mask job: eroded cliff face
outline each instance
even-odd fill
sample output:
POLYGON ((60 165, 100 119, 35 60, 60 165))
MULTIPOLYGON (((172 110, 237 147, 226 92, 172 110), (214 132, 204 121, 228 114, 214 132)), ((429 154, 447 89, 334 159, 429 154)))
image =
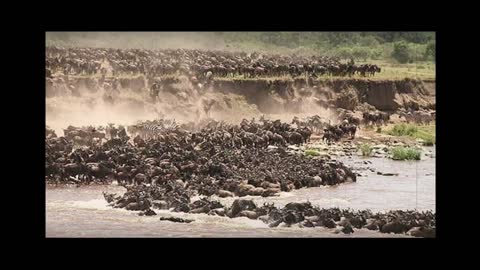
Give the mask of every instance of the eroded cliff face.
POLYGON ((237 100, 239 104, 244 104, 250 112, 256 111, 267 114, 292 113, 316 113, 319 108, 332 108, 339 107, 351 110, 355 109, 362 104, 367 103, 382 111, 393 111, 403 107, 417 109, 424 108, 435 109, 435 81, 422 81, 409 79, 399 80, 386 80, 350 79, 315 80, 302 78, 281 80, 261 79, 220 79, 201 86, 192 82, 186 77, 164 79, 160 82, 161 88, 157 102, 152 101, 149 90, 152 82, 148 82, 143 76, 131 78, 121 78, 117 80, 94 78, 59 78, 47 81, 47 103, 49 98, 64 95, 85 98, 103 97, 108 104, 110 96, 115 100, 128 99, 130 105, 134 101, 136 107, 157 107, 154 111, 164 111, 164 113, 177 109, 187 117, 193 114, 202 113, 202 99, 217 100, 212 110, 218 113, 229 110, 234 114, 242 114, 240 106, 232 106, 232 100, 237 100))
POLYGON ((242 80, 216 81, 213 88, 225 92, 232 92, 246 97, 248 101, 257 105, 260 111, 267 113, 282 110, 292 110, 292 105, 301 100, 304 101, 310 99, 323 106, 338 106, 346 109, 350 109, 361 103, 367 103, 374 106, 380 110, 389 111, 396 110, 400 108, 435 108, 435 82, 430 81, 425 83, 421 81, 408 79, 396 81, 392 80, 377 81, 371 80, 346 79, 340 80, 310 81, 299 79, 295 80, 274 81, 270 80, 242 80), (353 104, 349 104, 342 95, 344 92, 353 93, 357 96, 350 99, 353 104))

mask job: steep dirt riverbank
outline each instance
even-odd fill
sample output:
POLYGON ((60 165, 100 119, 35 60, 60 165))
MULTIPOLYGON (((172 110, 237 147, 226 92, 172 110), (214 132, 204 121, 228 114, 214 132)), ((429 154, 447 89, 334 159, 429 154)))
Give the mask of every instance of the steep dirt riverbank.
POLYGON ((402 108, 420 108, 435 109, 435 82, 406 79, 402 80, 388 80, 380 81, 376 80, 354 79, 310 80, 301 79, 291 80, 232 80, 221 80, 213 82, 213 87, 220 90, 245 96, 248 101, 257 105, 260 111, 266 113, 277 113, 281 111, 287 111, 298 112, 302 111, 302 105, 307 101, 313 102, 321 106, 328 106, 347 107, 344 109, 354 109, 342 104, 341 97, 342 93, 349 92, 353 94, 357 104, 368 103, 380 110, 393 111, 402 108))
POLYGON ((407 79, 402 80, 332 79, 309 80, 301 79, 248 79, 222 78, 201 84, 193 83, 187 76, 160 78, 160 90, 158 97, 152 98, 150 91, 151 83, 142 76, 124 78, 74 77, 57 76, 53 79, 47 79, 46 86, 47 124, 53 127, 58 126, 93 124, 98 123, 84 123, 86 119, 93 119, 103 126, 108 122, 129 124, 137 120, 151 119, 157 117, 182 119, 186 120, 209 117, 221 120, 240 122, 242 118, 257 117, 263 114, 287 114, 291 121, 291 115, 318 114, 331 119, 335 108, 354 110, 368 104, 380 110, 391 112, 401 108, 428 109, 435 109, 435 81, 423 81, 407 79), (206 104, 212 104, 207 111, 206 104))

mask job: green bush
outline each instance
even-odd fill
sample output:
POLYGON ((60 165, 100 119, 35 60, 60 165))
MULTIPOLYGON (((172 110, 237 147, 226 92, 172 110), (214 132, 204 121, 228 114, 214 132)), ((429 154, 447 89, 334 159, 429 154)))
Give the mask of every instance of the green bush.
POLYGON ((336 49, 334 53, 333 54, 338 57, 344 59, 349 59, 353 57, 353 52, 352 48, 348 47, 342 47, 337 49, 336 49))
POLYGON ((360 37, 358 40, 358 44, 360 44, 362 46, 374 47, 380 45, 380 43, 377 38, 376 38, 373 36, 363 36, 365 37, 360 37))
POLYGON ((370 57, 370 48, 366 47, 354 47, 352 50, 352 54, 353 58, 357 59, 361 59, 365 61, 370 57))
POLYGON ((433 146, 435 143, 435 138, 433 137, 429 137, 422 139, 424 140, 423 143, 424 146, 433 146))
POLYGON ((433 146, 436 141, 435 130, 435 126, 417 126, 410 124, 406 124, 402 123, 404 124, 399 124, 395 125, 392 129, 386 132, 388 134, 394 136, 408 136, 423 140, 423 145, 428 146, 433 146))
POLYGON ((435 60, 436 48, 435 41, 430 41, 427 45, 425 50, 424 57, 425 60, 429 60, 433 61, 435 60))
POLYGON ((379 48, 372 48, 370 51, 370 58, 376 60, 384 58, 384 55, 388 55, 387 56, 390 54, 385 54, 384 51, 385 50, 381 47, 377 47, 379 48))
POLYGON ((421 152, 419 149, 411 147, 395 147, 391 149, 391 151, 392 159, 397 160, 420 160, 421 156, 421 152))
POLYGON ((366 143, 362 143, 364 144, 360 145, 360 149, 362 153, 362 156, 369 156, 367 157, 371 156, 371 155, 373 151, 372 147, 368 144, 366 143))
POLYGON ((436 137, 435 136, 434 131, 421 130, 417 130, 419 131, 415 133, 413 137, 418 138, 423 140, 423 145, 428 146, 432 146, 434 145, 436 141, 436 137))
POLYGON ((418 128, 417 127, 413 125, 402 124, 398 124, 394 126, 393 129, 387 132, 389 135, 396 136, 414 136, 414 134, 418 132, 418 128))
POLYGON ((317 151, 312 149, 309 149, 305 151, 305 155, 308 156, 318 156, 321 154, 317 151))
POLYGON ((394 48, 391 56, 400 63, 405 64, 403 63, 408 63, 412 58, 410 54, 410 51, 407 43, 403 41, 398 42, 394 43, 394 48))

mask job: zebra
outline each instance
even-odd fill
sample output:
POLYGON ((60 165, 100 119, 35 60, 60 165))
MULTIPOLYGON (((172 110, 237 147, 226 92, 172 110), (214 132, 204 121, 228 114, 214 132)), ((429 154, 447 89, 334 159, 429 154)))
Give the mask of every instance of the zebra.
POLYGON ((155 124, 139 123, 137 123, 137 124, 129 126, 128 127, 127 129, 129 133, 133 136, 135 136, 139 135, 144 140, 152 136, 149 135, 151 134, 155 134, 157 128, 155 124))
POLYGON ((140 132, 140 136, 144 138, 142 139, 151 139, 149 138, 157 139, 157 135, 162 131, 162 127, 160 125, 156 124, 144 124, 142 125, 141 125, 139 130, 140 132))
POLYGON ((168 133, 178 128, 180 126, 176 123, 175 119, 171 120, 160 120, 159 122, 150 124, 151 123, 149 123, 142 125, 142 128, 148 138, 158 139, 158 135, 168 133))

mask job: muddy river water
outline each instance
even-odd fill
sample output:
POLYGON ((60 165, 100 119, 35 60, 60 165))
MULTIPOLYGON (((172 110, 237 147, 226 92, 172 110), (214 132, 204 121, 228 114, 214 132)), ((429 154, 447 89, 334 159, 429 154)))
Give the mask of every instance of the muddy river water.
MULTIPOLYGON (((173 213, 166 210, 156 210, 157 216, 138 216, 137 212, 110 208, 103 198, 102 191, 123 193, 125 188, 111 185, 105 186, 46 188, 46 237, 53 237, 408 237, 404 235, 384 234, 364 229, 356 230, 354 234, 347 235, 334 233, 335 229, 319 228, 299 228, 298 226, 270 228, 260 220, 250 220, 245 217, 231 219, 226 217, 212 216, 200 214, 173 213), (194 219, 194 222, 187 224, 158 220, 163 216, 173 216, 194 219)), ((277 197, 243 197, 247 199, 252 199, 258 204, 265 202, 274 202, 276 206, 283 206, 290 202, 310 201, 314 205, 326 208, 333 207, 360 209, 370 209, 375 212, 399 209, 435 210, 435 148, 425 148, 432 155, 423 157, 421 161, 394 161, 386 158, 338 157, 362 176, 357 177, 357 182, 328 187, 306 188, 287 193, 282 193, 277 197), (377 172, 399 174, 391 176, 381 175, 377 172)), ((231 205, 233 198, 219 199, 226 205, 231 205)))

